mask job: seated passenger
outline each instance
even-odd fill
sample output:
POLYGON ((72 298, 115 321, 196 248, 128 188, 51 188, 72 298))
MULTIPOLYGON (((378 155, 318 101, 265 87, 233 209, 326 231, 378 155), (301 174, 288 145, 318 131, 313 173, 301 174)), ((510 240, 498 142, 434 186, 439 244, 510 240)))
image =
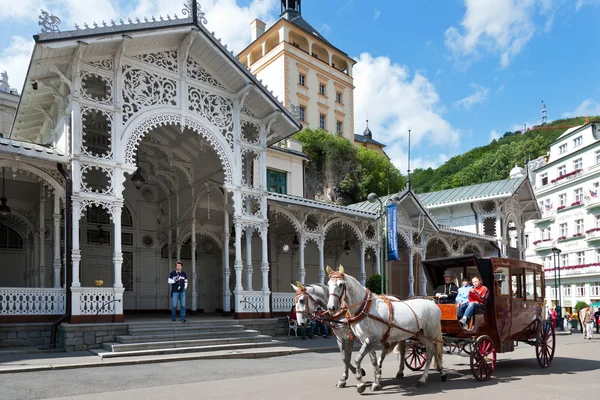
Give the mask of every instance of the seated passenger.
POLYGON ((439 286, 435 291, 435 296, 439 299, 439 303, 454 303, 458 292, 458 287, 454 282, 456 278, 455 274, 451 270, 446 270, 443 275, 445 283, 439 286))
POLYGON ((489 296, 489 290, 481 283, 481 277, 477 276, 472 278, 472 282, 474 287, 469 290, 469 295, 468 302, 460 306, 458 312, 459 321, 463 329, 468 329, 468 322, 474 313, 478 311, 482 311, 485 304, 489 296))
POLYGON ((462 287, 458 289, 458 294, 456 298, 456 303, 459 307, 469 301, 469 293, 473 286, 471 282, 471 278, 467 275, 463 278, 462 283, 462 287))

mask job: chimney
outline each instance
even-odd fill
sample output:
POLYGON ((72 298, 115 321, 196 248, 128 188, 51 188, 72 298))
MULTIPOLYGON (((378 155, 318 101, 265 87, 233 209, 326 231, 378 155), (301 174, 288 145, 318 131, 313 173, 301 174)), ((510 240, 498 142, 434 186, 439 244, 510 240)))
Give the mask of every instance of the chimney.
POLYGON ((255 19, 251 24, 251 28, 252 42, 256 41, 265 31, 266 26, 265 22, 262 21, 258 19, 255 19))

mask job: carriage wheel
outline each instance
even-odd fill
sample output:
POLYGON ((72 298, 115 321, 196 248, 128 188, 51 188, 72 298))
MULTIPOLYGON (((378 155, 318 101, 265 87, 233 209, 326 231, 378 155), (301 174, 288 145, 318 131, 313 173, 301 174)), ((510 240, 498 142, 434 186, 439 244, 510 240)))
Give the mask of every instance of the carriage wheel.
POLYGON ((542 369, 550 366, 553 360, 555 349, 555 330, 552 323, 546 320, 547 321, 542 321, 536 335, 536 355, 538 363, 542 369))
POLYGON ((413 371, 417 371, 422 369, 425 364, 426 360, 426 353, 420 341, 411 341, 406 342, 405 362, 407 367, 408 368, 413 371))
POLYGON ((473 375, 477 380, 482 381, 489 379, 494 371, 496 362, 496 352, 494 346, 490 337, 485 335, 477 338, 470 355, 470 364, 473 375))

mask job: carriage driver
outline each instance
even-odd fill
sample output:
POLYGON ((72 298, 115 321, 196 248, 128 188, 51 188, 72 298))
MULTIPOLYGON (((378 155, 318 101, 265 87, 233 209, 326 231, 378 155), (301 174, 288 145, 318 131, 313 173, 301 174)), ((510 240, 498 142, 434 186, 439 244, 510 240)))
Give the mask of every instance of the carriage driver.
POLYGON ((456 278, 455 273, 447 269, 444 273, 444 284, 439 286, 435 291, 435 297, 439 298, 439 303, 455 303, 455 300, 458 293, 458 286, 454 283, 456 278))

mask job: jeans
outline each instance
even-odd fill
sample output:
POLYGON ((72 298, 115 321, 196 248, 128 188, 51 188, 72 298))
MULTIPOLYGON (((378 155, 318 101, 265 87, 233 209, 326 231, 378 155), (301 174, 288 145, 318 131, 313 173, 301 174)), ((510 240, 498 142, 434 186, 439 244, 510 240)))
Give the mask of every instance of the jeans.
POLYGON ((584 338, 591 339, 593 336, 593 322, 588 322, 590 323, 584 323, 585 326, 583 336, 584 338))
POLYGON ((306 334, 307 328, 309 332, 309 336, 312 336, 312 333, 314 329, 314 325, 315 324, 311 323, 307 326, 300 326, 299 324, 298 329, 300 330, 302 339, 303 338, 306 338, 306 334))
POLYGON ((175 320, 176 318, 177 304, 178 299, 180 303, 180 318, 181 320, 185 319, 186 312, 185 305, 185 300, 186 296, 185 291, 181 291, 183 292, 172 292, 171 297, 172 295, 172 319, 175 320))
POLYGON ((483 306, 477 303, 471 302, 469 303, 462 304, 459 308, 458 313, 459 320, 460 318, 465 317, 467 321, 471 318, 474 313, 483 309, 483 306))
POLYGON ((319 326, 321 330, 321 334, 325 336, 329 336, 329 329, 327 325, 321 322, 315 321, 312 325, 309 330, 309 336, 313 336, 316 330, 317 326, 319 326))

